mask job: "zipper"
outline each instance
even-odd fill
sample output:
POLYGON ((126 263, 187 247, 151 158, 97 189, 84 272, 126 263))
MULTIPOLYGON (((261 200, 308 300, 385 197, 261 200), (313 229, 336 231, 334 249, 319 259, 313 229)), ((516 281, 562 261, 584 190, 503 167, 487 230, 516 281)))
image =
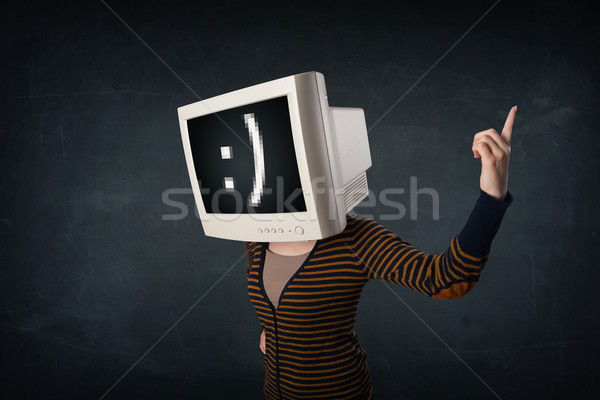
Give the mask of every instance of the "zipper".
MULTIPOLYGON (((276 379, 279 397, 280 400, 282 400, 280 380, 279 354, 278 345, 278 331, 277 324, 276 309, 269 299, 264 286, 263 276, 264 272, 264 265, 268 243, 261 243, 261 247, 259 249, 261 256, 261 260, 259 264, 259 271, 258 284, 262 295, 266 302, 268 302, 271 308, 273 317, 273 321, 275 332, 276 370, 276 379)), ((301 272, 312 257, 317 248, 320 246, 321 240, 318 240, 315 244, 302 264, 295 273, 288 281, 283 288, 280 294, 277 308, 280 306, 284 293, 289 285, 294 279, 301 272)))
POLYGON ((278 339, 278 335, 277 320, 275 312, 275 309, 272 303, 269 302, 272 310, 275 333, 275 341, 276 363, 276 379, 279 397, 280 400, 282 399, 280 383, 280 373, 279 362, 278 339))

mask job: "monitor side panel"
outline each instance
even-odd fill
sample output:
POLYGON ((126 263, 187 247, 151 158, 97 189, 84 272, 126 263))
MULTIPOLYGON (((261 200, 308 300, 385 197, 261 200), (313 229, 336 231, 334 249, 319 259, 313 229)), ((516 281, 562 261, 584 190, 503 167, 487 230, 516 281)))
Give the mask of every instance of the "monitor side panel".
POLYGON ((343 204, 343 187, 337 163, 335 140, 329 118, 329 108, 323 75, 316 72, 295 75, 298 105, 308 168, 311 179, 312 192, 314 197, 315 210, 321 230, 322 237, 332 236, 342 231, 346 224, 345 210, 343 204))

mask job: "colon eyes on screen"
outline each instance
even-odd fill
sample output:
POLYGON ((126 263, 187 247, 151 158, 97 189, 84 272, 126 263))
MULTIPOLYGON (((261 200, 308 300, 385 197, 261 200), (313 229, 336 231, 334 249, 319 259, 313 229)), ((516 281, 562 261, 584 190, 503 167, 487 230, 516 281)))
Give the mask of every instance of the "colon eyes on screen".
MULTIPOLYGON (((260 130, 259 125, 254 113, 242 114, 244 122, 249 134, 249 138, 253 153, 254 167, 253 185, 249 200, 250 205, 256 207, 260 205, 266 181, 265 176, 264 153, 263 138, 260 130)), ((226 160, 233 159, 233 151, 232 146, 221 146, 221 159, 226 160)), ((236 190, 234 177, 225 176, 223 187, 226 191, 232 191, 236 190)))
POLYGON ((292 132, 289 107, 286 95, 282 96, 193 118, 187 121, 191 148, 196 176, 201 191, 202 201, 207 213, 237 214, 242 213, 281 213, 306 211, 292 132))

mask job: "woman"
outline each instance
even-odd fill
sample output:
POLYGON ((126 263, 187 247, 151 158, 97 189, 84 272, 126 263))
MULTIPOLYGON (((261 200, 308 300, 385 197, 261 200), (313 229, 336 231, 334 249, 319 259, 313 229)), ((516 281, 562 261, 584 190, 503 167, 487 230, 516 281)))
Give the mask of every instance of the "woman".
POLYGON ((277 243, 246 242, 248 258, 247 276, 249 296, 258 314, 263 330, 260 340, 260 348, 264 354, 265 376, 264 392, 266 399, 324 398, 331 399, 373 399, 373 389, 365 351, 361 348, 353 328, 362 288, 371 279, 381 279, 408 287, 437 299, 456 299, 467 293, 477 282, 488 257, 491 244, 507 208, 512 202, 512 195, 507 191, 508 167, 512 129, 517 108, 513 106, 509 113, 501 135, 491 128, 474 135, 472 150, 475 158, 481 158, 480 195, 466 224, 460 233, 453 238, 448 250, 436 255, 422 253, 376 222, 354 215, 347 215, 347 225, 344 231, 332 237, 316 241, 277 243))

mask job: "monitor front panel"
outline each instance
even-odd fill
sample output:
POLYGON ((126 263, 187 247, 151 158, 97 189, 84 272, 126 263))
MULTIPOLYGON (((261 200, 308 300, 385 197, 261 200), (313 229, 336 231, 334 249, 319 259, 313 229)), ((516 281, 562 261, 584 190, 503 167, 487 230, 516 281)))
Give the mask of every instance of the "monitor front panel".
POLYGON ((186 120, 194 166, 206 213, 211 214, 249 214, 284 213, 303 212, 307 210, 301 184, 294 146, 287 95, 186 120))
POLYGON ((183 147, 199 216, 206 235, 225 239, 263 242, 319 239, 339 233, 345 226, 346 222, 341 195, 337 195, 337 185, 335 160, 331 160, 329 121, 325 118, 329 110, 324 81, 320 73, 308 72, 278 79, 227 93, 178 108, 183 147))

